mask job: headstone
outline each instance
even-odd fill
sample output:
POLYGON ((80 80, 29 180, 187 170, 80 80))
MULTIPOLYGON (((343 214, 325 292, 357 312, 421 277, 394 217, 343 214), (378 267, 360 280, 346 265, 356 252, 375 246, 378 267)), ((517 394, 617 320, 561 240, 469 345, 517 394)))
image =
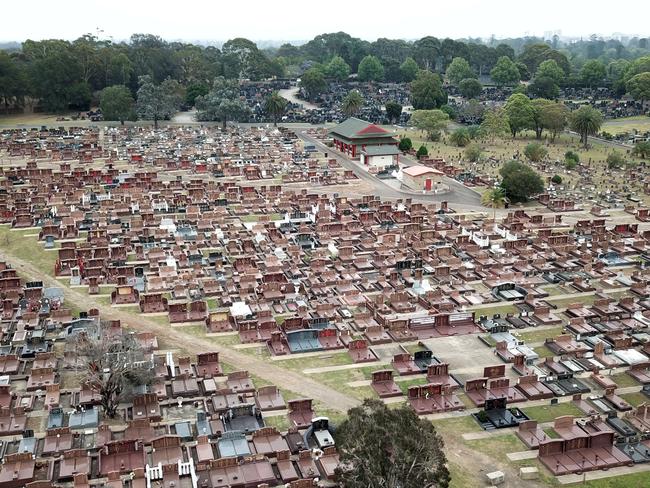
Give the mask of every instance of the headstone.
POLYGON ((491 486, 497 486, 505 481, 505 476, 503 472, 501 471, 496 471, 485 474, 491 486))

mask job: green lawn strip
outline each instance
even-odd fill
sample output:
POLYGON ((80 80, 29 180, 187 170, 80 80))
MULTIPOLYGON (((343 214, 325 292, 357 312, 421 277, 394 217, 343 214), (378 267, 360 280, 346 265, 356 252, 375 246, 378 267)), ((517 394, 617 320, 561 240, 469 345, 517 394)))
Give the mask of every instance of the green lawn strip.
POLYGON ((608 378, 615 382, 619 387, 626 388, 624 387, 638 386, 639 382, 627 373, 623 372, 624 373, 613 374, 615 375, 608 376, 608 378))
POLYGON ((636 392, 632 393, 621 394, 620 397, 622 398, 635 408, 643 403, 650 403, 650 399, 641 392, 636 392))
POLYGON ((540 358, 553 357, 556 355, 547 347, 545 346, 539 346, 532 349, 538 354, 540 358))
POLYGON ((531 420, 535 420, 540 423, 553 421, 558 417, 569 415, 580 417, 584 416, 584 413, 576 406, 571 402, 566 402, 562 403, 559 403, 555 405, 551 405, 528 407, 523 407, 522 410, 531 420))
POLYGON ((58 252, 54 251, 46 251, 44 248, 44 242, 38 240, 37 236, 31 236, 28 234, 38 234, 39 229, 13 230, 7 225, 0 225, 0 248, 5 252, 18 258, 29 262, 46 274, 50 276, 54 276, 54 269, 58 256, 58 252))
POLYGON ((301 372, 306 369, 347 365, 354 364, 352 359, 346 350, 339 352, 332 352, 331 354, 300 357, 275 361, 278 366, 295 371, 301 372))
POLYGON ((527 449, 523 442, 514 434, 505 434, 481 439, 464 441, 471 448, 480 452, 489 453, 490 457, 505 463, 509 462, 506 455, 513 452, 518 452, 527 450, 527 449))
POLYGON ((563 329, 562 325, 552 328, 540 330, 532 329, 528 329, 524 331, 512 331, 513 335, 527 343, 543 342, 547 338, 552 338, 557 336, 561 334, 563 329))

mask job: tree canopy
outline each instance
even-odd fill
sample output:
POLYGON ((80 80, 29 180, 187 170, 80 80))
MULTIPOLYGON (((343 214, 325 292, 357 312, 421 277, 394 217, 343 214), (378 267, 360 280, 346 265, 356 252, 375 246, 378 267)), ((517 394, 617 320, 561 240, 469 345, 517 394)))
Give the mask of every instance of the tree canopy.
POLYGON ((462 96, 469 99, 475 98, 481 94, 483 87, 479 80, 472 78, 464 78, 458 85, 458 89, 462 96))
POLYGON ((341 461, 335 472, 335 480, 347 488, 389 487, 412 488, 445 488, 449 486, 450 477, 446 464, 443 441, 431 422, 419 418, 410 407, 388 408, 382 401, 367 399, 362 405, 349 410, 347 418, 337 429, 335 438, 341 461))
POLYGON ((513 139, 520 131, 533 127, 534 110, 530 99, 525 95, 517 93, 510 96, 507 101, 504 108, 506 114, 508 118, 508 122, 513 139))
POLYGON ((435 141, 440 139, 441 131, 447 127, 449 120, 449 115, 441 110, 437 109, 432 110, 415 110, 412 114, 410 122, 413 126, 427 133, 428 140, 435 141))
POLYGON ((326 71, 328 76, 339 81, 345 80, 349 77, 350 73, 350 67, 341 56, 334 56, 330 61, 327 66, 326 71))
POLYGON ((300 85, 305 91, 309 99, 312 99, 323 92, 327 89, 327 83, 323 74, 322 71, 316 68, 311 68, 301 75, 300 85))
POLYGON ((513 202, 523 202, 527 201, 533 196, 540 193, 544 190, 544 185, 541 177, 529 166, 518 161, 511 161, 504 164, 499 170, 501 177, 501 186, 505 191, 507 197, 513 202))
POLYGON ((475 78, 476 76, 469 63, 466 59, 459 57, 455 57, 452 61, 447 68, 446 72, 446 76, 449 82, 453 85, 458 86, 460 82, 464 79, 475 78))
POLYGON ((580 135, 582 144, 587 148, 588 140, 588 136, 597 134, 603 122, 603 116, 600 111, 590 106, 585 105, 571 113, 569 120, 570 128, 580 135))
POLYGON ((384 68, 380 60, 376 56, 368 55, 361 60, 358 70, 358 76, 361 81, 380 81, 384 79, 384 68))
POLYGON ((492 79, 496 84, 501 86, 508 85, 515 85, 520 79, 520 74, 519 70, 513 61, 508 56, 501 56, 498 60, 494 68, 489 72, 492 79))
POLYGON ((137 93, 137 100, 136 109, 139 119, 154 120, 154 126, 157 127, 159 120, 169 120, 180 107, 181 99, 178 89, 178 83, 172 79, 168 79, 157 85, 150 76, 147 75, 140 78, 140 87, 137 93))
POLYGON ((416 78, 411 84, 411 102, 415 110, 439 108, 447 102, 447 95, 443 88, 442 81, 439 75, 425 70, 420 70, 416 78))
POLYGON ((114 85, 103 89, 100 95, 100 108, 105 120, 116 120, 123 124, 125 120, 133 120, 135 117, 134 104, 135 102, 129 89, 123 85, 114 85))
POLYGON ((239 99, 239 88, 236 80, 230 80, 223 77, 216 78, 210 91, 207 95, 196 98, 197 119, 201 121, 221 121, 224 128, 228 121, 245 121, 250 114, 250 110, 246 104, 239 99))

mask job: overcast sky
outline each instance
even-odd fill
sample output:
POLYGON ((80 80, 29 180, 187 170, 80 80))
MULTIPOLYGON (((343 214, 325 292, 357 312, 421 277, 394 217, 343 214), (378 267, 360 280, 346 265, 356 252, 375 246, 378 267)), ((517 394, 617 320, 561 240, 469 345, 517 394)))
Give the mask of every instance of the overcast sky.
POLYGON ((321 33, 343 31, 370 41, 380 37, 412 39, 430 35, 440 38, 487 37, 493 34, 498 38, 537 35, 558 31, 565 36, 588 36, 595 33, 607 36, 616 33, 650 36, 650 0, 617 3, 603 0, 548 0, 533 2, 506 0, 414 0, 407 2, 380 0, 208 0, 200 1, 184 0, 32 0, 3 2, 0 41, 54 38, 74 39, 86 33, 96 34, 99 28, 101 38, 127 39, 132 33, 153 33, 168 40, 205 41, 222 41, 235 37, 244 37, 254 40, 308 40, 321 33), (615 12, 618 4, 622 11, 615 12))

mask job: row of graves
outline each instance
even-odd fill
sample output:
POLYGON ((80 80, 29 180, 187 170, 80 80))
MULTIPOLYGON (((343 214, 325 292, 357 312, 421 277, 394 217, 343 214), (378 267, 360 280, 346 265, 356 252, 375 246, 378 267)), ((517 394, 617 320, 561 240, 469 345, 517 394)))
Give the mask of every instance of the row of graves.
POLYGON ((331 486, 338 458, 333 436, 334 428, 325 417, 318 417, 309 398, 286 401, 276 386, 257 387, 246 371, 237 369, 226 374, 217 352, 198 352, 195 357, 179 357, 159 351, 156 337, 149 333, 132 333, 122 329, 119 321, 102 319, 96 309, 73 316, 59 289, 45 288, 41 282, 23 282, 6 263, 0 263, 0 283, 2 290, 0 349, 0 486, 11 488, 30 488, 106 486, 116 488, 174 487, 255 488, 268 486, 313 487, 318 480, 321 486, 331 486), (86 341, 121 341, 124 335, 132 335, 137 344, 131 360, 145 366, 152 376, 119 403, 115 419, 105 416, 100 386, 87 375, 90 366, 81 346, 86 341), (285 415, 290 426, 285 433, 265 424, 269 415, 285 415))
POLYGON ((593 292, 594 301, 569 303, 560 313, 550 300, 528 298, 516 304, 520 313, 503 317, 496 315, 490 319, 483 317, 482 324, 489 332, 495 353, 504 363, 498 368, 486 368, 483 379, 465 381, 465 392, 476 406, 485 398, 484 410, 474 415, 485 428, 517 427, 517 435, 528 448, 538 450, 540 460, 555 476, 650 462, 650 402, 634 407, 621 396, 631 389, 619 387, 609 376, 616 373, 624 373, 632 377, 639 386, 630 388, 650 397, 650 277, 645 269, 633 269, 624 274, 620 271, 630 264, 617 263, 617 271, 601 266, 607 273, 598 277, 593 268, 586 268, 577 276, 565 272, 544 274, 545 279, 580 292, 593 292), (555 435, 549 435, 549 429, 507 405, 527 400, 571 401, 584 415, 578 419, 569 416, 557 418, 552 427, 555 435), (537 353, 512 333, 514 329, 529 325, 562 325, 563 334, 545 339, 544 345, 552 354, 542 360, 537 353), (502 380, 507 364, 518 376, 513 391, 498 388, 508 386, 508 380, 502 380), (589 284, 597 281, 608 291, 620 291, 615 298, 589 284), (488 397, 483 391, 485 379, 490 387, 488 397), (480 393, 472 392, 476 386, 480 393))

